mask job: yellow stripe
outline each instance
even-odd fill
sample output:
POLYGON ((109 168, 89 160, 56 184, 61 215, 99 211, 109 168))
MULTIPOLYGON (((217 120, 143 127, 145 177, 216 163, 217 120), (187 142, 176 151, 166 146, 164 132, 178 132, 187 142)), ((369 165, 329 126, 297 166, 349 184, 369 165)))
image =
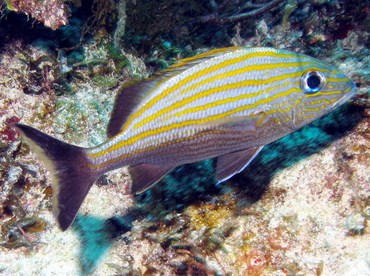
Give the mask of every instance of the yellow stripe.
POLYGON ((305 110, 311 112, 319 112, 321 109, 321 107, 305 107, 305 110))
POLYGON ((348 79, 344 77, 340 78, 331 77, 327 78, 327 82, 336 83, 341 83, 339 82, 347 83, 348 79))
POLYGON ((92 158, 96 158, 105 154, 110 153, 117 150, 123 146, 128 146, 133 144, 139 140, 147 137, 152 136, 171 130, 177 130, 187 126, 193 125, 201 123, 209 122, 224 118, 244 110, 254 108, 259 106, 259 105, 268 103, 280 97, 286 96, 292 93, 302 91, 298 88, 292 88, 277 94, 273 95, 266 99, 262 99, 252 104, 246 105, 241 106, 237 108, 221 114, 217 114, 206 118, 197 119, 180 122, 158 128, 149 130, 145 132, 140 133, 134 137, 124 141, 120 141, 119 143, 113 145, 109 148, 95 153, 89 153, 88 155, 92 158))
MULTIPOLYGON (((178 90, 180 88, 185 84, 191 80, 200 76, 221 68, 244 61, 250 58, 259 57, 265 57, 270 56, 268 57, 287 58, 298 58, 298 56, 294 54, 283 53, 271 52, 253 52, 231 59, 226 60, 219 63, 203 69, 198 71, 193 74, 188 76, 180 81, 176 84, 163 91, 160 95, 152 99, 147 103, 146 102, 145 108, 140 109, 131 116, 127 120, 124 127, 121 132, 124 132, 133 120, 141 116, 147 109, 151 107, 155 104, 174 91, 178 90)), ((252 68, 257 68, 262 65, 256 65, 252 68)), ((297 64, 302 64, 298 62, 297 64)), ((160 86, 158 84, 156 87, 160 86)))
MULTIPOLYGON (((242 94, 239 95, 235 97, 230 97, 211 102, 205 105, 192 107, 188 109, 180 111, 170 116, 176 117, 180 117, 187 114, 199 111, 218 106, 224 105, 228 103, 239 101, 245 99, 261 96, 265 91, 267 95, 270 91, 278 89, 286 85, 284 84, 286 83, 282 83, 271 87, 267 87, 266 90, 262 89, 254 93, 242 94)), ((275 78, 279 78, 279 80, 284 79, 282 78, 280 79, 281 76, 275 78)))
POLYGON ((327 95, 334 95, 341 94, 344 92, 340 90, 335 90, 333 91, 323 91, 325 92, 320 91, 314 94, 306 94, 304 95, 308 98, 314 98, 327 95))
MULTIPOLYGON (((322 98, 315 101, 315 100, 309 102, 308 104, 311 105, 317 105, 321 103, 322 102, 327 103, 325 104, 329 104, 333 101, 325 98, 322 98)), ((335 99, 334 99, 335 101, 337 100, 335 99)), ((305 106, 304 103, 303 106, 305 106)))
MULTIPOLYGON (((125 125, 125 131, 134 119, 140 117, 146 110, 162 100, 167 96, 174 92, 183 94, 220 78, 225 78, 252 71, 259 70, 296 66, 297 68, 311 64, 318 64, 315 62, 298 62, 267 64, 254 64, 238 69, 232 71, 228 71, 201 81, 185 89, 179 90, 188 82, 201 76, 223 68, 246 60, 250 58, 259 57, 295 58, 299 58, 299 55, 286 53, 268 52, 252 52, 242 56, 227 60, 198 71, 191 75, 187 76, 174 85, 164 90, 160 94, 153 98, 142 108, 130 116, 125 125)), ((100 152, 88 154, 93 158, 108 154, 124 146, 128 146, 133 144, 144 138, 160 134, 170 130, 181 130, 181 128, 194 124, 211 121, 226 117, 249 108, 254 108, 262 104, 268 103, 280 97, 283 97, 293 92, 301 91, 297 88, 293 88, 274 95, 266 99, 262 99, 253 104, 242 106, 224 113, 211 116, 210 117, 176 123, 155 129, 151 129, 137 135, 125 141, 121 141, 107 149, 99 151, 100 152)), ((141 127, 146 123, 182 106, 218 91, 228 90, 250 85, 259 85, 273 82, 279 80, 296 77, 303 73, 299 71, 292 74, 286 74, 260 81, 254 80, 248 80, 231 84, 227 84, 222 87, 217 87, 202 91, 173 105, 163 109, 159 109, 153 114, 144 120, 137 122, 134 127, 141 127)), ((242 99, 255 97, 264 92, 264 89, 252 94, 246 94, 236 97, 219 100, 202 107, 195 107, 182 111, 176 113, 176 116, 186 114, 194 110, 194 111, 213 107, 242 99)), ((342 92, 338 90, 335 91, 305 95, 308 97, 316 97, 318 94, 323 95, 334 95, 342 92)), ((328 78, 328 82, 341 82, 346 81, 346 78, 328 78)), ((184 60, 182 64, 193 62, 200 56, 184 60)), ((316 67, 313 70, 327 71, 325 69, 316 67)), ((136 150, 129 154, 130 157, 136 152, 140 152, 143 150, 136 150)))
POLYGON ((172 65, 167 69, 163 72, 171 72, 173 68, 174 69, 185 66, 192 63, 193 62, 206 59, 206 58, 210 58, 215 57, 221 54, 225 54, 234 52, 240 50, 241 50, 245 49, 239 46, 231 46, 233 47, 229 47, 211 50, 206 52, 204 52, 192 57, 186 58, 180 60, 176 63, 172 65))
MULTIPOLYGON (((111 164, 117 163, 120 160, 128 158, 144 152, 145 152, 158 149, 158 147, 154 145, 152 146, 147 146, 149 147, 133 150, 132 152, 125 154, 123 154, 117 157, 109 159, 103 162, 98 164, 93 163, 89 163, 86 165, 90 168, 98 170, 102 168, 107 167, 111 164)), ((197 139, 205 135, 221 133, 222 133, 226 132, 223 130, 210 130, 209 132, 205 133, 198 133, 191 137, 193 139, 197 139)), ((168 145, 185 141, 189 139, 189 137, 183 137, 181 138, 175 139, 172 141, 163 143, 164 146, 168 145)), ((230 140, 233 138, 229 138, 230 140)))
POLYGON ((209 122, 224 118, 244 110, 254 108, 262 104, 268 103, 280 97, 286 96, 293 92, 297 92, 301 90, 296 88, 292 88, 277 94, 271 96, 270 98, 262 99, 252 104, 248 105, 241 106, 237 108, 224 113, 214 115, 204 118, 175 123, 145 132, 141 133, 134 137, 125 141, 119 143, 125 142, 129 142, 124 145, 129 145, 134 143, 138 140, 145 138, 149 136, 148 134, 155 135, 159 134, 159 133, 168 131, 172 129, 177 129, 194 124, 202 123, 206 121, 209 122))
MULTIPOLYGON (((222 86, 212 88, 191 96, 187 98, 172 105, 162 109, 158 109, 156 113, 154 113, 142 120, 136 123, 132 128, 136 129, 141 127, 147 123, 152 121, 163 115, 172 111, 180 107, 195 101, 199 99, 220 91, 224 91, 234 89, 242 87, 262 85, 286 79, 300 76, 303 73, 299 71, 295 73, 281 75, 267 79, 263 80, 247 80, 240 82, 233 83, 222 86)), ((273 64, 253 65, 245 67, 208 78, 198 83, 187 88, 176 92, 183 94, 191 90, 197 89, 199 87, 205 84, 210 83, 219 79, 234 76, 243 73, 259 70, 271 69, 287 67, 293 66, 297 66, 298 63, 277 63, 273 64)), ((308 65, 313 62, 308 62, 306 63, 299 63, 302 66, 308 65)), ((250 96, 246 95, 245 99, 246 98, 251 98, 255 96, 255 93, 250 96)), ((145 105, 145 108, 142 108, 142 110, 148 110, 148 105, 145 105)), ((141 111, 141 110, 138 110, 138 114, 141 111)))
MULTIPOLYGON (((173 126, 177 128, 182 128, 178 125, 183 126, 190 125, 194 122, 198 122, 205 119, 209 121, 215 119, 214 115, 213 117, 203 118, 199 120, 194 120, 190 121, 186 124, 181 123, 176 125, 171 125, 157 129, 153 129, 142 133, 126 141, 122 141, 112 146, 108 150, 103 150, 94 154, 89 154, 92 158, 96 158, 105 154, 110 153, 116 150, 124 145, 130 145, 134 143, 143 138, 147 137, 151 135, 156 135, 163 131, 164 132, 169 130, 173 126)), ((267 103, 281 96, 289 95, 291 89, 286 91, 279 94, 273 95, 272 97, 258 101, 254 104, 248 106, 248 107, 253 108, 261 104, 267 103)), ((341 89, 336 91, 326 92, 321 93, 319 92, 315 94, 306 94, 305 97, 317 97, 318 94, 325 95, 334 95, 342 93, 341 89)), ((240 111, 247 107, 247 106, 242 106, 228 113, 216 115, 221 117, 227 116, 227 114, 232 114, 240 111)), ((243 94, 234 100, 239 100, 244 98, 248 98, 250 94, 243 94)), ((224 104, 230 102, 230 98, 218 101, 220 104, 224 104)), ((187 112, 195 111, 200 109, 199 107, 195 107, 186 111, 187 112)), ((258 95, 265 90, 261 90, 253 94, 253 96, 258 95)), ((185 112, 184 111, 176 113, 176 117, 180 114, 185 112)), ((294 92, 300 91, 300 89, 294 89, 294 92)), ((298 71, 294 76, 301 74, 298 71)), ((326 99, 319 100, 317 101, 322 101, 326 102, 326 99)), ((291 73, 286 75, 292 75, 291 73)), ((278 76, 280 77, 284 75, 278 76)))

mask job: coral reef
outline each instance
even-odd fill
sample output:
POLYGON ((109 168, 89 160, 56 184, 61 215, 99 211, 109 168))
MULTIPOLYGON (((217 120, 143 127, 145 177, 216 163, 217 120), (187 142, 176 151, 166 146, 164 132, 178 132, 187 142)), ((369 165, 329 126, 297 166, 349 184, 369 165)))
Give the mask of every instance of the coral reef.
MULTIPOLYGON (((75 1, 69 24, 54 32, 13 16, 0 19, 0 80, 0 272, 9 275, 19 274, 70 275, 90 273, 96 275, 370 275, 370 222, 370 96, 369 4, 365 1, 278 1, 159 1, 95 1, 87 3, 75 1), (87 197, 72 229, 62 233, 56 227, 51 211, 51 178, 43 165, 20 140, 12 125, 18 121, 31 125, 65 141, 83 146, 95 146, 106 139, 105 130, 118 87, 131 79, 149 76, 179 59, 215 47, 232 45, 269 46, 303 52, 332 62, 354 79, 359 86, 357 98, 333 113, 266 147, 246 170, 219 186, 213 178, 214 162, 210 160, 179 167, 150 190, 136 197, 130 196, 130 179, 125 168, 111 172, 99 179, 87 197), (12 30, 20 21, 24 27, 21 36, 12 30)), ((49 1, 49 5, 61 5, 52 11, 47 4, 38 16, 20 7, 26 1, 7 1, 9 7, 29 14, 40 22, 49 10, 49 27, 55 29, 68 17, 64 2, 49 1)))
POLYGON ((39 1, 33 0, 5 0, 7 10, 23 13, 30 16, 39 22, 43 23, 47 27, 51 28, 53 30, 57 29, 64 25, 68 24, 69 13, 69 9, 65 2, 66 1, 58 0, 39 1))

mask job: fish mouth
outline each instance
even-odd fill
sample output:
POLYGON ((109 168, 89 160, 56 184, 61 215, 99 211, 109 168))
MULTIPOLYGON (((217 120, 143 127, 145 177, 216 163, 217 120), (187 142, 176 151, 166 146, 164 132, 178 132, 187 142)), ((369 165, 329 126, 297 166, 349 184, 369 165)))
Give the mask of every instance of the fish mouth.
POLYGON ((356 92, 357 88, 355 83, 351 80, 351 81, 347 87, 344 91, 345 94, 343 95, 341 99, 340 99, 334 103, 331 109, 333 109, 337 107, 342 105, 356 95, 356 92))

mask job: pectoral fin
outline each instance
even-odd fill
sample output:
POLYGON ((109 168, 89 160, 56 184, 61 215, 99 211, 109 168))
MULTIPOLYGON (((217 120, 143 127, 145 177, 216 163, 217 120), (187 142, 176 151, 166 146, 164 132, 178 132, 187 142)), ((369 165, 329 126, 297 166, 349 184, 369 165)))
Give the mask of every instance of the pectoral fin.
POLYGON ((259 127, 260 127, 267 122, 267 114, 264 112, 260 112, 253 115, 233 117, 229 117, 221 119, 216 120, 212 122, 208 122, 199 126, 209 129, 214 129, 235 130, 240 130, 245 132, 256 133, 259 127))
POLYGON ((218 157, 217 162, 216 174, 216 178, 220 183, 230 178, 234 175, 242 171, 257 155, 261 150, 264 146, 258 146, 243 150, 223 155, 218 157))
POLYGON ((132 183, 131 192, 135 194, 139 194, 145 191, 154 185, 173 169, 175 167, 165 167, 157 165, 149 164, 141 164, 135 166, 129 167, 129 173, 132 179, 132 183))

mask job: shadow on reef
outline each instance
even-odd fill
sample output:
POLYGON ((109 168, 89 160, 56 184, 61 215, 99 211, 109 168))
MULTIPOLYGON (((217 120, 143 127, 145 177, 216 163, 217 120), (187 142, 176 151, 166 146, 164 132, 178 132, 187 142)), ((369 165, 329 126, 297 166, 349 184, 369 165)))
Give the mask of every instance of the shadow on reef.
POLYGON ((123 233, 129 231, 132 227, 132 222, 134 219, 133 213, 132 213, 124 218, 119 218, 113 217, 107 220, 92 216, 86 216, 78 215, 75 222, 72 227, 73 230, 79 233, 80 243, 81 247, 79 261, 82 275, 87 274, 92 272, 101 258, 102 258, 116 238, 123 233))
POLYGON ((242 172, 236 175, 230 179, 229 183, 232 188, 236 189, 240 199, 239 204, 239 210, 259 200, 268 186, 272 177, 280 171, 294 164, 311 155, 319 152, 338 139, 344 136, 355 127, 362 117, 362 109, 350 104, 346 104, 333 112, 305 126, 299 130, 272 143, 266 146, 250 165, 242 172))
POLYGON ((126 216, 112 218, 104 220, 90 216, 78 216, 73 228, 80 233, 81 241, 81 253, 80 260, 82 271, 87 273, 92 271, 114 240, 118 237, 131 229, 133 221, 142 219, 155 220, 161 220, 167 214, 173 211, 180 211, 187 206, 204 201, 208 201, 214 196, 225 194, 232 189, 237 190, 239 210, 259 200, 268 186, 272 177, 278 172, 315 153, 319 152, 334 141, 344 136, 355 127, 361 118, 362 110, 353 105, 346 104, 330 114, 267 146, 263 150, 244 171, 236 175, 224 184, 217 184, 214 178, 214 160, 208 160, 179 167, 160 181, 157 185, 140 195, 136 196, 137 203, 126 216))
POLYGON ((178 211, 191 204, 209 200, 213 196, 228 193, 232 189, 237 189, 238 198, 244 207, 255 202, 260 199, 274 175, 284 169, 315 153, 319 152, 334 141, 344 136, 355 127, 361 118, 361 108, 347 104, 337 110, 289 135, 264 147, 260 154, 255 158, 247 168, 224 183, 216 184, 214 177, 214 160, 208 160, 179 167, 167 176, 151 189, 136 197, 138 206, 147 210, 150 218, 160 219, 166 214, 174 210, 178 211))

